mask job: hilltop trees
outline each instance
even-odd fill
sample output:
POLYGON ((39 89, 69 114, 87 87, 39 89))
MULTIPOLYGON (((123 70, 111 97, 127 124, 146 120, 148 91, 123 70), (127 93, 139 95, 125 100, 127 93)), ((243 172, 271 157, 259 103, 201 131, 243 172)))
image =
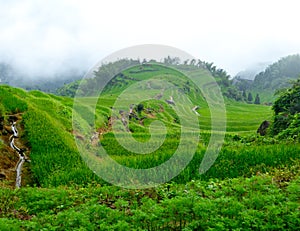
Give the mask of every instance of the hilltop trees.
POLYGON ((171 58, 173 57, 167 56, 168 57, 164 58, 164 64, 169 65, 178 65, 180 63, 180 59, 177 57, 171 58))
POLYGON ((300 73, 300 55, 298 54, 296 55, 291 55, 283 58, 269 66, 265 71, 258 74, 255 78, 252 87, 255 89, 265 90, 264 89, 274 90, 290 86, 289 85, 287 80, 293 79, 297 79, 300 73))
MULTIPOLYGON (((85 79, 79 84, 78 82, 67 84, 55 92, 60 95, 74 97, 76 93, 82 96, 90 96, 97 95, 99 90, 106 85, 106 81, 112 76, 117 76, 120 78, 110 80, 111 83, 114 84, 120 83, 120 86, 126 84, 126 79, 132 80, 130 76, 125 76, 119 73, 120 71, 130 67, 138 65, 151 65, 151 63, 155 63, 159 64, 161 63, 154 60, 147 61, 145 58, 143 61, 131 59, 121 59, 114 62, 102 64, 99 68, 94 71, 93 75, 85 79)), ((168 56, 163 59, 163 64, 174 68, 176 65, 176 69, 189 70, 200 70, 199 74, 203 75, 202 71, 209 72, 214 78, 219 85, 222 91, 223 95, 228 98, 233 99, 237 101, 242 101, 247 100, 242 96, 242 91, 235 86, 230 78, 230 75, 223 69, 218 67, 212 62, 206 62, 199 59, 194 59, 181 61, 180 58, 168 56)), ((140 71, 143 71, 143 67, 141 66, 140 71)))

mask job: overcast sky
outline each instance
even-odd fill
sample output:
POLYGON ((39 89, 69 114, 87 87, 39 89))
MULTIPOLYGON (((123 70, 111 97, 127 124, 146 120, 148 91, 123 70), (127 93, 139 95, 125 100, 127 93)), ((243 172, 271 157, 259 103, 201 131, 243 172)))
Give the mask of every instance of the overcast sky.
POLYGON ((224 68, 232 75, 256 63, 275 61, 284 56, 291 54, 300 53, 299 1, 237 0, 208 0, 204 1, 194 0, 177 1, 165 0, 153 0, 149 1, 137 0, 107 0, 103 1, 81 0, 0 0, 0 61, 7 61, 15 63, 23 71, 33 76, 41 74, 52 74, 72 68, 85 70, 91 67, 97 62, 113 52, 131 46, 143 44, 163 44, 179 48, 202 60, 213 62, 219 67, 224 68))

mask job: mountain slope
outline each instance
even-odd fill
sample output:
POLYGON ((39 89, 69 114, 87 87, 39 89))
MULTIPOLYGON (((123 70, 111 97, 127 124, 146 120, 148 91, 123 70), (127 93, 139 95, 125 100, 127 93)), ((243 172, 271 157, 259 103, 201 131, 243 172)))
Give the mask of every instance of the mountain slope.
POLYGON ((264 101, 269 101, 275 99, 274 95, 276 91, 286 87, 290 86, 289 81, 293 80, 298 78, 300 74, 300 54, 292 55, 283 58, 269 66, 265 71, 258 74, 255 78, 251 87, 251 91, 255 93, 260 93, 261 97, 264 101))
MULTIPOLYGON (((80 98, 80 110, 84 110, 84 120, 90 122, 94 130, 82 131, 72 126, 73 98, 60 97, 36 91, 27 92, 23 90, 0 85, 1 114, 4 118, 4 124, 9 126, 8 115, 18 113, 22 115, 21 119, 17 121, 17 126, 24 126, 23 135, 20 139, 30 152, 29 156, 31 160, 30 167, 34 183, 43 186, 52 186, 74 184, 84 184, 95 181, 103 182, 84 164, 78 151, 73 137, 83 141, 87 146, 91 147, 98 144, 98 140, 91 139, 96 134, 100 135, 101 142, 118 161, 131 166, 135 164, 148 163, 156 164, 149 160, 150 157, 156 159, 160 162, 170 157, 172 151, 178 142, 178 135, 179 121, 172 105, 167 102, 173 95, 173 100, 177 103, 183 116, 187 118, 196 114, 189 105, 200 106, 197 110, 201 131, 201 144, 197 154, 200 159, 205 145, 210 135, 210 111, 201 93, 196 91, 192 83, 188 83, 182 74, 166 67, 152 66, 142 70, 138 67, 131 68, 122 73, 127 79, 116 76, 104 91, 100 98, 86 97, 80 98), (170 88, 165 88, 161 98, 147 100, 142 102, 143 108, 136 105, 132 108, 137 119, 132 119, 129 124, 129 129, 136 140, 146 141, 149 137, 149 123, 159 119, 169 127, 169 138, 157 153, 150 156, 146 154, 144 161, 125 150, 119 149, 110 131, 113 114, 117 119, 121 119, 121 113, 112 111, 113 106, 120 93, 126 87, 137 86, 130 96, 134 98, 147 92, 156 93, 152 96, 158 96, 161 92, 162 85, 160 79, 163 76, 170 80, 179 89, 175 91, 170 88), (147 79, 151 68, 157 75, 157 79, 147 79), (189 97, 190 101, 180 101, 183 93, 189 97), (94 116, 92 102, 97 102, 95 115, 94 116), (95 118, 95 125, 93 125, 93 118, 95 118)), ((255 105, 247 105, 226 99, 228 126, 227 130, 230 134, 255 132, 261 121, 271 117, 270 107, 255 105)), ((193 174, 183 175, 178 180, 182 182, 197 176, 193 174)), ((199 163, 196 162, 190 166, 190 171, 196 171, 199 163)), ((130 104, 126 104, 124 110, 129 110, 130 104)), ((3 149, 8 146, 4 138, 3 149)))

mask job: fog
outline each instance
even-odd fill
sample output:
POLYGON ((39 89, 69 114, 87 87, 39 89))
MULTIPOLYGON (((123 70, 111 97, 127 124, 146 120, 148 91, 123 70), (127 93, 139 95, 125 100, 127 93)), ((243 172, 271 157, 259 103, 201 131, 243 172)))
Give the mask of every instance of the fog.
POLYGON ((201 1, 197 0, 183 1, 158 0, 146 1, 135 0, 125 1, 112 0, 108 1, 52 0, 47 1, 27 0, 20 1, 16 0, 0 0, 0 62, 12 63, 25 78, 43 77, 49 77, 63 73, 69 70, 86 71, 100 60, 117 50, 136 45, 145 44, 160 44, 177 47, 202 60, 213 62, 233 75, 258 63, 268 63, 273 62, 286 55, 300 53, 300 33, 297 25, 299 21, 298 16, 299 3, 295 1, 261 1, 255 0, 249 1, 219 0, 201 1))

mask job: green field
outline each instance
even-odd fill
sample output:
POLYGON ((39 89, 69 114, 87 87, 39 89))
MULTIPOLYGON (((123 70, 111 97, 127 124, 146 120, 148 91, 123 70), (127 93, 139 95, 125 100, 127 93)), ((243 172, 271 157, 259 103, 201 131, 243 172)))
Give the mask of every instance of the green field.
MULTIPOLYGON (((22 114, 22 120, 18 122, 24 143, 30 151, 30 182, 18 190, 10 189, 9 182, 0 188, 0 230, 6 230, 204 230, 208 229, 215 230, 272 230, 283 229, 296 230, 300 225, 299 184, 300 144, 291 140, 277 140, 271 137, 259 137, 256 131, 263 120, 272 120, 273 113, 270 106, 248 104, 224 98, 224 111, 221 106, 211 109, 206 102, 219 95, 212 90, 202 92, 180 72, 157 65, 141 67, 133 67, 116 76, 106 87, 100 96, 83 97, 79 95, 76 99, 51 95, 36 91, 28 92, 6 86, 0 86, 1 114, 4 118, 5 125, 9 125, 8 116, 14 114, 22 114), (181 144, 179 140, 183 140, 182 158, 191 158, 190 163, 172 180, 155 188, 141 189, 126 189, 112 185, 96 175, 87 165, 100 164, 102 170, 109 176, 118 176, 120 180, 116 184, 126 183, 133 185, 143 184, 143 176, 127 178, 126 172, 118 171, 110 162, 106 162, 100 147, 105 149, 108 155, 118 163, 133 169, 150 169, 172 159, 173 154, 181 144), (221 150, 213 165, 203 174, 199 174, 199 167, 209 146, 209 139, 213 137, 225 137, 221 150), (122 124, 123 113, 128 114, 132 103, 134 118, 127 120, 127 127, 122 124), (95 132, 99 132, 100 141, 91 138, 95 132), (167 104, 171 97, 176 104, 167 104), (138 151, 148 153, 141 156, 138 151), (191 109, 198 105, 196 112, 191 109), (154 121, 161 121, 160 125, 154 121)), ((164 175, 154 171, 150 172, 154 180, 150 186, 169 180, 169 176, 182 166, 179 160, 165 170, 164 175)), ((192 74, 207 83, 208 79, 206 70, 192 74)))

